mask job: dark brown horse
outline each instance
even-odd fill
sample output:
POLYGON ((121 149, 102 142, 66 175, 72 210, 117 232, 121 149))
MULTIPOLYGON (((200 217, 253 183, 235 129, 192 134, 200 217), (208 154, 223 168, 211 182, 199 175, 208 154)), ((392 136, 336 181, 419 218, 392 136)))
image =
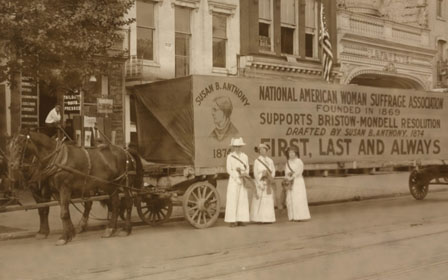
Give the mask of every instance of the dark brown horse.
POLYGON ((61 218, 63 226, 63 233, 56 245, 63 245, 70 241, 76 234, 70 217, 69 204, 72 196, 78 193, 87 197, 93 192, 100 190, 109 194, 112 216, 102 237, 110 237, 115 233, 117 226, 117 220, 120 204, 119 193, 124 192, 124 205, 126 209, 125 221, 121 235, 128 235, 131 231, 131 224, 130 220, 132 208, 131 189, 141 188, 142 182, 142 172, 140 159, 135 153, 131 153, 115 145, 107 145, 101 148, 83 148, 68 144, 62 143, 50 138, 44 134, 35 132, 20 133, 12 139, 10 146, 10 169, 22 171, 27 163, 34 157, 37 162, 34 166, 38 166, 36 175, 40 180, 47 181, 50 188, 58 193, 61 210, 61 218))
MULTIPOLYGON (((21 183, 22 186, 26 186, 30 191, 36 203, 42 203, 49 202, 51 198, 57 196, 57 192, 49 186, 49 178, 45 178, 41 179, 39 167, 37 162, 32 162, 25 167, 22 163, 22 168, 19 176, 21 181, 17 182, 13 182, 13 184, 21 183)), ((36 239, 42 239, 47 238, 50 232, 49 221, 48 219, 50 211, 50 207, 38 207, 39 221, 39 229, 36 235, 36 239)), ((92 206, 92 201, 83 201, 84 210, 76 232, 80 233, 86 230, 92 206)), ((101 201, 102 204, 110 207, 109 201, 101 201)), ((84 197, 87 198, 88 194, 84 194, 84 197)), ((79 198, 81 194, 77 194, 79 198)))

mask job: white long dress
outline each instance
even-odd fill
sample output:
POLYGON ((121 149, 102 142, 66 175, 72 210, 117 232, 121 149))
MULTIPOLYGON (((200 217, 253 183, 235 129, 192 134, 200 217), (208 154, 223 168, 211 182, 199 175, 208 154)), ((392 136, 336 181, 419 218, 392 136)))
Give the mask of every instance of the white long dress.
POLYGON ((302 175, 304 168, 302 160, 298 158, 288 160, 290 166, 293 172, 292 176, 290 175, 291 171, 286 163, 285 169, 286 177, 293 180, 292 190, 287 190, 286 197, 286 203, 288 215, 289 220, 306 220, 311 218, 308 205, 305 183, 302 175))
POLYGON ((249 207, 248 194, 247 189, 243 185, 243 183, 237 170, 239 168, 243 174, 249 174, 249 168, 248 157, 243 153, 238 154, 232 151, 227 157, 227 172, 229 176, 226 199, 226 203, 225 216, 224 221, 229 223, 236 222, 249 222, 249 207), (239 160, 235 159, 238 158, 239 160), (242 162, 238 161, 241 160, 242 162))
POLYGON ((268 195, 267 182, 261 179, 265 172, 269 172, 275 175, 275 166, 273 161, 268 157, 259 156, 254 162, 254 172, 255 182, 259 199, 254 194, 251 205, 250 212, 251 221, 258 222, 275 222, 274 198, 274 194, 275 190, 271 189, 268 195), (259 161, 261 161, 267 166, 265 166, 259 161))

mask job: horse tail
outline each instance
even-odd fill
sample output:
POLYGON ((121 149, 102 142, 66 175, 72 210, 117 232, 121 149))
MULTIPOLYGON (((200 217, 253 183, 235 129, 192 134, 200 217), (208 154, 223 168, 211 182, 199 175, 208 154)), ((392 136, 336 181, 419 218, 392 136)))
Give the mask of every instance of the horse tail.
POLYGON ((132 149, 128 149, 129 154, 131 155, 134 160, 135 166, 134 166, 136 174, 134 177, 132 184, 133 184, 133 188, 135 188, 139 189, 143 187, 143 165, 140 157, 136 150, 132 149))

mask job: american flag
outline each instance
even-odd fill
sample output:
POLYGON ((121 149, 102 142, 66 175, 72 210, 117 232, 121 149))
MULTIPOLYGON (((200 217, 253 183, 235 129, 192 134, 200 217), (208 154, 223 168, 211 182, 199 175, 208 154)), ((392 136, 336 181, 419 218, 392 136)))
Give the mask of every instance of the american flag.
POLYGON ((319 39, 322 49, 322 64, 323 68, 322 75, 325 80, 328 81, 330 80, 330 75, 333 63, 333 59, 332 46, 330 41, 330 37, 328 31, 323 3, 321 3, 320 8, 320 35, 319 39))

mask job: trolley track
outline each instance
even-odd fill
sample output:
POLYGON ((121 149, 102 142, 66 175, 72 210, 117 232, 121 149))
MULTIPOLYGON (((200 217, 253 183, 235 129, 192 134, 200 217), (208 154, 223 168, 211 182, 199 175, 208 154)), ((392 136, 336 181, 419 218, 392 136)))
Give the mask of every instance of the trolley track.
MULTIPOLYGON (((262 243, 255 243, 244 246, 229 248, 224 250, 209 252, 199 255, 195 255, 154 262, 149 266, 134 267, 130 269, 125 267, 120 268, 128 271, 126 279, 229 279, 249 279, 250 275, 262 275, 266 272, 288 266, 304 265, 318 259, 357 254, 372 248, 399 245, 437 236, 447 235, 448 231, 448 219, 437 219, 433 221, 425 221, 417 233, 409 222, 396 225, 380 225, 368 227, 350 232, 334 232, 301 237, 296 239, 277 239, 262 243)), ((448 262, 448 254, 440 254, 425 263, 403 265, 399 267, 381 272, 354 278, 346 278, 359 280, 382 279, 386 277, 439 265, 443 265, 448 262)), ((101 276, 113 279, 122 279, 113 277, 113 271, 101 276)), ((89 275, 84 275, 79 279, 91 279, 89 275)))

